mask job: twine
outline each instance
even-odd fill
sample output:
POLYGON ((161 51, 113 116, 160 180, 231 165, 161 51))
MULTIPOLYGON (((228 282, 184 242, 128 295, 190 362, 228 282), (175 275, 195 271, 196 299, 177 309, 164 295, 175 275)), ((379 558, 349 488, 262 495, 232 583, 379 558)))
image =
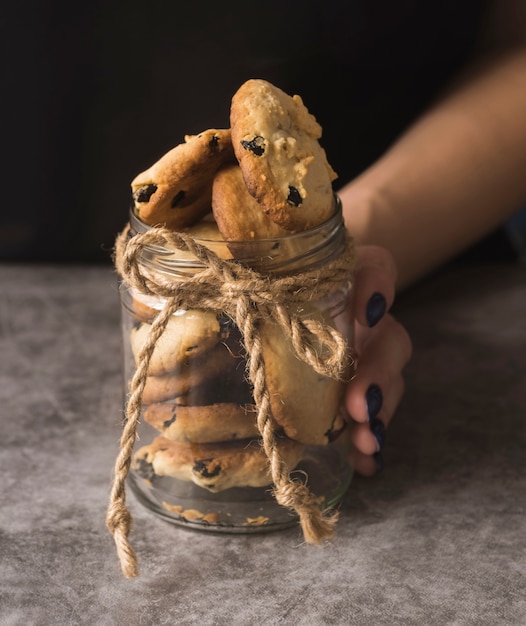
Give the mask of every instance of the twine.
POLYGON ((129 470, 142 407, 142 396, 146 381, 149 363, 156 344, 173 313, 179 309, 197 308, 225 313, 233 320, 241 332, 247 357, 247 375, 253 387, 257 427, 261 435, 263 450, 268 458, 274 496, 279 504, 297 512, 305 542, 317 544, 333 535, 339 513, 321 509, 317 498, 302 481, 293 479, 279 451, 276 425, 270 407, 270 395, 266 385, 265 367, 258 321, 264 319, 276 322, 291 340, 295 354, 322 375, 341 380, 346 372, 349 356, 347 342, 337 330, 316 320, 304 319, 290 313, 295 307, 312 300, 319 300, 348 285, 355 261, 353 239, 347 236, 345 248, 337 258, 319 268, 290 276, 265 276, 235 261, 226 261, 188 235, 156 227, 129 237, 129 224, 116 239, 114 260, 117 271, 126 284, 143 294, 164 298, 166 302, 153 321, 147 339, 137 357, 137 367, 130 383, 130 393, 126 407, 126 416, 115 466, 106 523, 114 539, 122 570, 126 577, 138 576, 137 559, 128 539, 132 520, 126 505, 125 483, 129 470), (158 246, 188 251, 203 263, 203 269, 181 280, 148 268, 140 261, 144 248, 158 246))

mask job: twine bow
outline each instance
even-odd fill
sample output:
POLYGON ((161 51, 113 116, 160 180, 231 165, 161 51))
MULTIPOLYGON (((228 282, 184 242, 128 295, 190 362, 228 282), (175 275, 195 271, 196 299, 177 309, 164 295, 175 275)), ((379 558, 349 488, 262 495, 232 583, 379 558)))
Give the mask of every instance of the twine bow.
POLYGON ((221 260, 215 253, 186 234, 157 228, 130 237, 128 226, 117 238, 115 246, 115 266, 123 281, 141 293, 166 299, 164 305, 153 321, 148 337, 137 358, 138 364, 130 384, 130 393, 126 408, 126 417, 115 467, 106 524, 113 535, 124 576, 131 577, 138 575, 136 556, 128 540, 131 518, 125 503, 125 481, 130 467, 137 426, 142 411, 142 394, 145 386, 149 362, 156 344, 173 313, 179 309, 197 308, 225 313, 233 320, 241 332, 247 356, 247 374, 252 385, 256 412, 256 424, 261 435, 263 449, 267 457, 274 488, 274 496, 278 503, 295 511, 299 518, 305 540, 309 543, 317 543, 332 536, 337 519, 337 512, 321 510, 317 499, 303 482, 291 478, 279 451, 275 424, 270 407, 270 396, 266 386, 265 370, 258 321, 262 319, 275 321, 291 340, 296 355, 320 374, 340 380, 346 370, 349 356, 347 342, 337 330, 314 319, 304 319, 290 312, 309 301, 323 299, 349 283, 354 264, 354 248, 352 239, 348 237, 342 254, 322 267, 290 276, 265 276, 238 262, 221 260), (156 246, 189 252, 202 263, 203 268, 181 280, 147 267, 141 260, 145 248, 156 246))

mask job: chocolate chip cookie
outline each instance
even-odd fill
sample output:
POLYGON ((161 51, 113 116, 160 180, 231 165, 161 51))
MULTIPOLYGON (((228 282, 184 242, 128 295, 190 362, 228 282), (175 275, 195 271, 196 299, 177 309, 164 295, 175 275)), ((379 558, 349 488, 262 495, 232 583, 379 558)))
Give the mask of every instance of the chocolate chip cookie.
POLYGON ((147 407, 144 414, 145 421, 158 430, 165 437, 173 441, 184 441, 198 443, 206 443, 245 439, 258 436, 258 430, 255 421, 255 409, 253 405, 243 406, 231 403, 218 403, 207 405, 183 406, 173 402, 169 403, 156 403, 147 407))
MULTIPOLYGON (((169 319, 163 334, 157 341, 149 363, 148 374, 152 376, 161 376, 180 371, 189 361, 200 358, 228 336, 228 324, 221 322, 216 313, 209 311, 195 310, 179 310, 169 319)), ((132 329, 130 336, 130 344, 136 361, 140 351, 146 340, 151 329, 150 324, 144 323, 132 329)))
MULTIPOLYGON (((317 373, 313 368, 298 357, 294 352, 290 337, 286 336, 281 327, 272 321, 263 321, 261 328, 261 337, 263 358, 265 363, 266 383, 269 394, 272 413, 275 420, 283 429, 287 436, 305 444, 326 445, 345 426, 340 411, 344 388, 344 383, 317 373)), ((311 312, 310 318, 316 316, 326 323, 330 323, 330 318, 324 319, 321 313, 311 312)))
POLYGON ((324 222, 333 215, 335 208, 332 182, 337 177, 327 160, 325 152, 319 142, 322 132, 321 127, 298 95, 290 96, 269 82, 259 79, 252 79, 245 82, 232 97, 230 117, 233 149, 239 162, 248 191, 261 205, 264 212, 281 227, 294 232, 304 231, 324 222))
MULTIPOLYGON (((269 469, 269 463, 259 440, 247 440, 208 444, 200 444, 172 441, 162 436, 157 436, 152 443, 139 449, 134 456, 133 467, 137 473, 154 484, 157 476, 168 476, 184 481, 190 481, 211 492, 219 492, 232 487, 261 487, 270 485, 272 481, 269 469)), ((279 437, 278 442, 280 454, 291 471, 300 461, 304 449, 302 445, 284 437, 279 437)))
POLYGON ((208 129, 197 135, 187 135, 184 142, 174 147, 148 169, 135 177, 131 184, 133 200, 137 216, 148 225, 163 225, 175 231, 195 223, 210 210, 212 183, 215 172, 225 163, 234 160, 230 129, 208 129))

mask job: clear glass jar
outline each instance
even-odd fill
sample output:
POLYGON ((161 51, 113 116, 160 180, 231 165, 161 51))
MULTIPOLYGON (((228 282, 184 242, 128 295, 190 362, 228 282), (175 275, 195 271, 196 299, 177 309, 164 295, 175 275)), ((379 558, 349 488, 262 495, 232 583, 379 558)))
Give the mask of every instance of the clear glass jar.
MULTIPOLYGON (((254 388, 247 375, 245 344, 240 329, 227 313, 195 307, 173 311, 153 350, 141 399, 142 411, 127 481, 140 502, 165 520, 192 528, 224 532, 251 533, 287 528, 299 521, 295 511, 276 502, 268 459, 257 424, 254 388)), ((351 483, 352 469, 349 464, 349 430, 342 400, 345 382, 352 374, 352 358, 341 380, 320 375, 294 354, 291 341, 281 327, 269 319, 258 320, 276 446, 293 479, 306 484, 324 510, 336 506, 351 483)), ((272 240, 229 242, 197 238, 197 243, 213 251, 221 260, 232 258, 270 280, 303 273, 325 265, 341 253, 347 241, 339 204, 334 218, 312 230, 272 240)), ((138 355, 151 330, 153 321, 167 301, 164 297, 144 293, 122 281, 120 288, 124 353, 125 393, 129 396, 130 382, 137 373, 138 355)), ((315 319, 337 330, 352 349, 352 275, 348 281, 320 301, 309 301, 293 306, 289 313, 303 319, 315 319)), ((151 273, 171 282, 186 281, 206 266, 189 252, 150 244, 142 250, 139 263, 151 273)), ((151 230, 131 213, 128 237, 151 230)))

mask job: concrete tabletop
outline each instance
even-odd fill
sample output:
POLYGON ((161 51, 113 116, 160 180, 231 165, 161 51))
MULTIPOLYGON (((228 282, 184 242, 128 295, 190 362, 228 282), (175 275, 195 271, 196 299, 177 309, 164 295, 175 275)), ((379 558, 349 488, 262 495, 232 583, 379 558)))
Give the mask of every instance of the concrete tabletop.
POLYGON ((129 580, 122 576, 113 543, 104 522, 123 409, 121 405, 121 358, 117 280, 110 267, 0 266, 0 407, 0 468, 0 625, 49 625, 251 624, 320 625, 525 625, 526 616, 526 267, 500 266, 445 270, 402 296, 394 311, 413 336, 414 356, 406 371, 407 392, 387 435, 384 472, 373 479, 355 478, 344 500, 335 538, 323 548, 303 544, 298 528, 261 535, 221 535, 195 532, 171 525, 147 512, 129 492, 128 503, 134 519, 131 540, 139 559, 140 577, 129 580))

